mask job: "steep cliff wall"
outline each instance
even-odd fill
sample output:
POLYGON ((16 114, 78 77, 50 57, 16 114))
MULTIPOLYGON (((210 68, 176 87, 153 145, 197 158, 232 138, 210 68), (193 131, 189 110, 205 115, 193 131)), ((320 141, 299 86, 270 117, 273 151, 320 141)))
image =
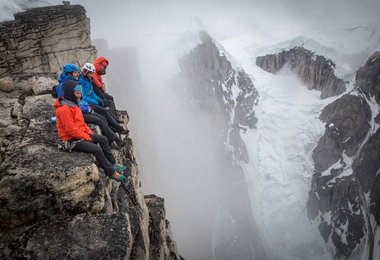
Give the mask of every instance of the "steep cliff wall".
POLYGON ((314 53, 301 47, 296 47, 277 54, 271 54, 261 57, 257 57, 256 61, 256 65, 269 72, 274 74, 278 72, 286 65, 290 66, 291 71, 295 72, 303 82, 307 85, 309 89, 315 89, 321 91, 321 99, 338 95, 344 92, 346 88, 343 80, 336 77, 334 73, 335 64, 331 61, 322 56, 314 54, 314 53))
MULTIPOLYGON (((214 178, 219 187, 218 198, 215 203, 215 209, 208 210, 221 219, 222 227, 216 227, 215 232, 221 235, 213 239, 214 254, 217 259, 266 259, 267 256, 253 216, 246 181, 240 163, 249 161, 247 149, 241 137, 241 132, 248 128, 254 128, 257 120, 254 112, 254 108, 257 101, 258 93, 249 77, 244 70, 237 70, 233 68, 230 62, 218 48, 211 37, 206 32, 199 32, 200 43, 179 60, 180 70, 174 81, 175 86, 180 90, 184 103, 189 105, 191 111, 200 111, 211 125, 214 141, 219 144, 213 153, 220 153, 221 161, 216 163, 221 164, 221 169, 214 178), (228 219, 224 220, 225 215, 228 219)), ((211 224, 215 226, 216 222, 211 224)))
POLYGON ((31 11, 16 13, 14 21, 4 22, 0 24, 0 77, 6 76, 10 74, 25 73, 34 73, 53 72, 57 73, 64 64, 70 62, 80 64, 91 61, 95 58, 96 52, 95 48, 91 45, 90 28, 90 20, 86 15, 86 11, 82 6, 76 5, 62 5, 31 9, 31 11))
POLYGON ((313 159, 315 163, 315 169, 308 204, 308 216, 317 222, 322 236, 329 245, 336 256, 345 259, 379 259, 380 253, 379 241, 380 237, 380 231, 378 227, 380 223, 380 194, 379 190, 380 182, 380 104, 380 52, 375 52, 357 73, 356 78, 355 89, 324 108, 319 119, 326 123, 326 129, 313 152, 313 159))
MULTIPOLYGON (((9 39, 1 42, 6 59, 1 61, 2 75, 11 75, 0 79, 0 104, 1 108, 0 137, 0 258, 5 259, 23 258, 36 259, 180 259, 175 243, 171 237, 170 226, 165 217, 163 199, 152 195, 145 197, 142 192, 137 163, 135 159, 133 141, 126 136, 122 136, 129 144, 120 150, 112 150, 118 162, 127 166, 126 175, 131 176, 131 181, 123 185, 105 176, 104 171, 96 165, 91 155, 74 151, 70 153, 58 150, 56 142, 58 139, 55 127, 50 121, 51 116, 55 115, 53 104, 54 100, 48 92, 56 82, 55 75, 50 73, 67 62, 74 62, 80 65, 95 55, 95 50, 89 43, 89 20, 85 16, 85 12, 82 6, 56 6, 30 10, 17 15, 16 21, 0 24, 3 34, 13 36, 9 39), (26 28, 32 28, 35 41, 43 45, 36 47, 33 41, 23 38, 21 32, 26 28), (51 41, 56 43, 44 45, 43 41, 51 41), (42 36, 49 32, 53 34, 46 38, 42 36), (55 36, 59 37, 58 41, 53 40, 55 36)), ((128 122, 127 112, 121 111, 125 126, 128 122)))

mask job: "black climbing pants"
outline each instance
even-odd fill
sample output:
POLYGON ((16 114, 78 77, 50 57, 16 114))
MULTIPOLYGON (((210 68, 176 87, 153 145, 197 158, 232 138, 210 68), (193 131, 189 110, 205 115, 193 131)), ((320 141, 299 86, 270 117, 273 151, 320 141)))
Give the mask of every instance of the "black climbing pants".
POLYGON ((84 113, 83 112, 84 121, 89 124, 93 124, 98 125, 102 133, 108 140, 109 144, 111 144, 117 137, 117 136, 111 129, 108 125, 107 120, 105 117, 97 113, 92 114, 84 113))
POLYGON ((112 153, 106 137, 98 134, 93 134, 91 141, 87 141, 83 140, 77 143, 73 150, 75 150, 88 153, 92 153, 95 157, 100 166, 101 166, 109 177, 115 172, 114 167, 116 161, 112 153))
POLYGON ((105 107, 109 107, 110 108, 110 112, 115 116, 116 116, 116 108, 113 96, 112 96, 107 93, 106 93, 101 89, 95 86, 94 85, 93 89, 96 95, 101 98, 103 103, 105 107))
POLYGON ((111 115, 111 113, 104 108, 100 106, 96 105, 91 105, 91 106, 95 112, 99 114, 105 118, 109 126, 117 132, 118 132, 124 129, 123 128, 116 120, 115 117, 111 115))

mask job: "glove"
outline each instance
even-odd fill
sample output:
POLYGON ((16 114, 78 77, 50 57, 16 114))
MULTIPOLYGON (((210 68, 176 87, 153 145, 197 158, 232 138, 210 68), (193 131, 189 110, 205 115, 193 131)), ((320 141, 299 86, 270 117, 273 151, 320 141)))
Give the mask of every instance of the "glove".
POLYGON ((103 108, 104 105, 102 100, 98 100, 98 105, 102 106, 103 108))

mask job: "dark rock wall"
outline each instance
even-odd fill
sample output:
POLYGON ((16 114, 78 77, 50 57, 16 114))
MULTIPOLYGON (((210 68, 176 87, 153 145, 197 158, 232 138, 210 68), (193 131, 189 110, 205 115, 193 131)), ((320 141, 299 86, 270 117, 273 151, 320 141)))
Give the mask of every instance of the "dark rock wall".
POLYGON ((380 92, 379 86, 380 80, 380 52, 376 52, 370 57, 365 65, 358 71, 354 90, 325 107, 321 114, 320 119, 326 123, 326 130, 313 153, 315 168, 307 209, 310 218, 317 220, 321 234, 326 242, 330 239, 337 257, 352 257, 359 252, 363 252, 369 255, 369 259, 380 254, 378 244, 379 229, 377 227, 380 223, 380 179, 379 175, 380 169, 380 129, 378 120, 380 108, 379 98, 380 92), (346 240, 341 239, 346 236, 346 240))
POLYGON ((248 128, 254 128, 257 120, 254 109, 258 97, 258 93, 249 77, 244 70, 235 70, 228 59, 217 47, 210 36, 204 32, 200 32, 201 43, 179 60, 181 70, 177 76, 176 86, 182 90, 184 101, 190 103, 190 107, 202 113, 212 124, 215 134, 214 138, 219 142, 219 148, 215 151, 226 151, 223 155, 222 171, 218 173, 220 177, 216 183, 222 183, 218 197, 220 201, 215 202, 215 212, 217 214, 218 207, 231 216, 236 221, 233 223, 224 223, 222 231, 218 230, 222 235, 216 239, 214 254, 217 259, 263 259, 267 258, 253 215, 246 183, 244 175, 239 163, 249 161, 247 149, 241 137, 241 133, 248 128))
POLYGON ((291 70, 298 75, 301 80, 306 84, 309 89, 315 89, 321 91, 321 97, 322 99, 341 94, 346 90, 345 84, 342 79, 337 78, 334 73, 335 65, 333 62, 302 47, 296 47, 277 54, 272 54, 256 58, 256 65, 269 72, 274 74, 278 72, 287 64, 291 70))

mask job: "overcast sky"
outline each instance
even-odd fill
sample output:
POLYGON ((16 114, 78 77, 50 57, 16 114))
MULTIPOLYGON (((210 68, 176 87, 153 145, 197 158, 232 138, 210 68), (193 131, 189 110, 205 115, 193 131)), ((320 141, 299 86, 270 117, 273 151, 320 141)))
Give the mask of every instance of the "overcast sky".
MULTIPOLYGON (((369 23, 380 23, 380 0, 269 0, 265 1, 255 0, 206 0, 116 0, 109 1, 91 0, 72 0, 72 4, 78 3, 85 6, 92 21, 93 38, 107 38, 111 46, 138 45, 142 38, 155 34, 173 34, 188 30, 190 22, 195 17, 199 18, 212 36, 218 40, 222 40, 236 36, 240 36, 253 31, 264 30, 270 32, 273 28, 285 31, 305 31, 313 27, 344 25, 351 27, 369 23)), ((0 19, 10 19, 10 13, 16 11, 21 7, 29 6, 44 5, 49 2, 53 4, 58 4, 62 1, 54 0, 0 0, 0 19)))
POLYGON ((112 46, 123 45, 129 43, 133 44, 134 38, 137 42, 141 37, 150 34, 183 32, 188 29, 190 20, 195 17, 199 18, 213 37, 220 40, 243 34, 255 30, 269 30, 273 28, 288 30, 304 30, 317 26, 347 25, 347 27, 369 23, 380 23, 380 0, 366 0, 362 1, 354 0, 271 0, 267 1, 249 0, 228 1, 224 0, 210 0, 206 1, 196 0, 189 1, 179 0, 117 0, 107 1, 93 0, 89 1, 76 0, 72 3, 79 3, 85 5, 92 20, 93 38, 107 38, 112 46))

